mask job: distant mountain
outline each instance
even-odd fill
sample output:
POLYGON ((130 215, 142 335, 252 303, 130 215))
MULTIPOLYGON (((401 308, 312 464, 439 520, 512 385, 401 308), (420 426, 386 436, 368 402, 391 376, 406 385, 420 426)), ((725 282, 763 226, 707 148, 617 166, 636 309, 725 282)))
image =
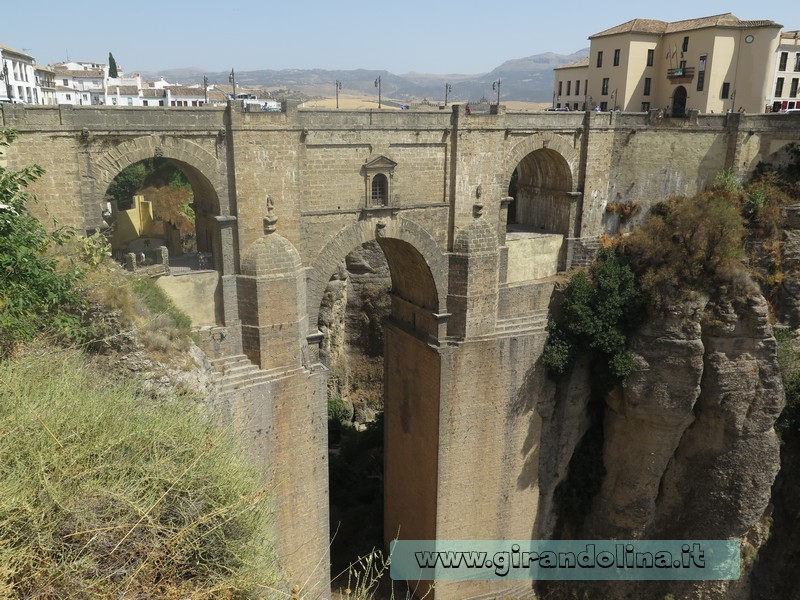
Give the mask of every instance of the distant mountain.
MULTIPOLYGON (((492 83, 501 79, 501 100, 548 102, 552 99, 553 79, 553 68, 567 64, 588 56, 588 48, 569 55, 545 53, 507 61, 488 73, 476 75, 459 74, 443 75, 412 73, 397 75, 384 71, 358 69, 354 70, 293 69, 248 71, 236 72, 236 87, 276 89, 289 89, 313 96, 331 96, 334 92, 334 81, 342 81, 342 92, 369 95, 375 93, 375 80, 380 76, 383 97, 409 101, 428 99, 432 101, 443 100, 445 83, 450 83, 452 90, 449 94, 449 101, 476 101, 482 98, 496 98, 492 83)), ((204 75, 224 89, 229 85, 229 72, 205 73, 196 67, 141 74, 148 79, 163 78, 171 83, 190 84, 202 83, 204 75)))

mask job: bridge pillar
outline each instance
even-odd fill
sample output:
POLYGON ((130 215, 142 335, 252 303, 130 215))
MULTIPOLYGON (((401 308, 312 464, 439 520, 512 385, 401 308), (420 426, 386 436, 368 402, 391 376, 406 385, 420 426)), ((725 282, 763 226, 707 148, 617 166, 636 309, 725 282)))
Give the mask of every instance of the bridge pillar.
POLYGON ((460 338, 490 334, 494 331, 497 308, 498 280, 498 232, 483 216, 483 204, 475 203, 473 211, 473 220, 456 234, 453 250, 450 260, 449 279, 448 311, 451 315, 448 320, 447 335, 460 338))

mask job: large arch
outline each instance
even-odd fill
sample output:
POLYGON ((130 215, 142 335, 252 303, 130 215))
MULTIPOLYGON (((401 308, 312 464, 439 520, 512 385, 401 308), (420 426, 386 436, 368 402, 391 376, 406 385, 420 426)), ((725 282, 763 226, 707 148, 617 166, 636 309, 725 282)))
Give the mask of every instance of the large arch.
MULTIPOLYGON (((439 427, 439 410, 441 379, 441 355, 436 343, 442 331, 439 315, 447 298, 447 261, 433 237, 418 224, 408 219, 370 219, 354 223, 344 228, 326 244, 315 259, 307 282, 308 312, 316 320, 326 285, 350 252, 366 242, 377 241, 386 258, 392 282, 391 303, 391 318, 384 322, 383 392, 384 396, 383 439, 384 466, 383 489, 383 533, 386 546, 400 530, 406 539, 428 539, 435 535, 437 510, 439 427)), ((310 329, 315 330, 317 323, 313 322, 310 329)))
POLYGON ((354 223, 344 228, 328 241, 313 261, 311 270, 307 278, 307 307, 310 318, 315 319, 327 284, 331 275, 351 250, 366 242, 377 240, 385 254, 392 274, 393 291, 399 297, 430 312, 445 313, 447 293, 447 260, 432 235, 414 221, 404 218, 388 220, 365 220, 354 223))
POLYGON ((515 219, 518 225, 540 232, 561 234, 570 237, 576 235, 576 212, 572 202, 581 193, 576 189, 579 152, 560 135, 533 135, 515 146, 507 160, 502 182, 507 185, 516 171, 515 219))

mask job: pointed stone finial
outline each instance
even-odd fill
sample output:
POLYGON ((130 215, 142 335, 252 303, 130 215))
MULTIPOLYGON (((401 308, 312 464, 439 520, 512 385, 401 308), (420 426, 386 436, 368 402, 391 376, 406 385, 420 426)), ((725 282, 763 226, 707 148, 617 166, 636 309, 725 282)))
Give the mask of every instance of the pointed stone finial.
POLYGON ((264 230, 265 234, 273 233, 276 229, 277 218, 274 214, 274 205, 271 196, 267 193, 266 200, 266 209, 267 215, 264 219, 264 230))

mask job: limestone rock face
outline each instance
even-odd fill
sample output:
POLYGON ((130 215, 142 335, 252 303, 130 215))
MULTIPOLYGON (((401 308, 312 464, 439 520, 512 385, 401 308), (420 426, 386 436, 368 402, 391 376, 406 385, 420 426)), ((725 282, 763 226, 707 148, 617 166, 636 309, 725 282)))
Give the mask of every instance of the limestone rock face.
MULTIPOLYGON (((741 539, 753 531, 769 504, 771 488, 780 465, 778 440, 773 426, 784 405, 784 393, 766 301, 759 293, 735 300, 714 302, 703 299, 681 305, 666 316, 650 320, 633 339, 636 366, 625 387, 616 389, 606 400, 603 455, 606 474, 582 533, 589 537, 627 539, 741 539)), ((661 597, 668 591, 677 597, 746 598, 746 584, 713 582, 632 583, 596 586, 597 598, 621 598, 632 592, 640 597, 661 597)))

